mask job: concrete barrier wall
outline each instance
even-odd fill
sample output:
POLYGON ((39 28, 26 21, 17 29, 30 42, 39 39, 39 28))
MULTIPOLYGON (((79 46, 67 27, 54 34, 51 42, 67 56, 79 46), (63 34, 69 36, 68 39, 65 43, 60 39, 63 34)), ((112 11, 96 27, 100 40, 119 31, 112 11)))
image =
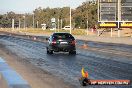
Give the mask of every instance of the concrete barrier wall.
POLYGON ((0 56, 0 88, 31 88, 29 84, 26 82, 28 81, 26 81, 15 71, 10 67, 9 66, 0 56))

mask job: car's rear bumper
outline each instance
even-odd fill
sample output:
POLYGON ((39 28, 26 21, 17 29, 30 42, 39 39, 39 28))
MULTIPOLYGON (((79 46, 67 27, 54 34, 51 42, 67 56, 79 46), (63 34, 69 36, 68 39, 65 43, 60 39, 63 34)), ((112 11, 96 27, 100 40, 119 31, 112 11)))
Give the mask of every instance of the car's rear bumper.
POLYGON ((56 52, 63 51, 64 52, 75 51, 76 49, 76 47, 75 46, 67 45, 53 45, 55 46, 51 46, 51 50, 55 51, 56 52))

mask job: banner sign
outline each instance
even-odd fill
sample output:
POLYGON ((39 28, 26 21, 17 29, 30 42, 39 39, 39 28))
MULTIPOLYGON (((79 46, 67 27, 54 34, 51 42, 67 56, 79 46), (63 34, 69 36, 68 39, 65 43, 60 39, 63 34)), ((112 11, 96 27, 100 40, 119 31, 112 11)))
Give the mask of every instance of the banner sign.
POLYGON ((117 28, 118 27, 118 23, 114 22, 107 22, 101 23, 100 21, 99 26, 101 28, 117 28))
POLYGON ((132 28, 132 22, 121 22, 120 24, 120 28, 132 28))

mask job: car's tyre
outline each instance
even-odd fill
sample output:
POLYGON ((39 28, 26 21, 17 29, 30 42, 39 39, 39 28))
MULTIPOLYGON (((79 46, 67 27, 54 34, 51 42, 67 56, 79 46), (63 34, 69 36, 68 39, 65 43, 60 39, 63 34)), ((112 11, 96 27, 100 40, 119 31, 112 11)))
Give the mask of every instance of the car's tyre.
POLYGON ((47 49, 47 54, 49 54, 49 51, 47 49))
POLYGON ((47 49, 47 54, 49 54, 49 50, 47 46, 46 51, 47 49))
POLYGON ((47 54, 53 54, 53 51, 47 51, 47 54))
POLYGON ((52 49, 49 53, 49 54, 53 54, 53 53, 52 49))
POLYGON ((70 51, 69 54, 72 55, 76 55, 76 51, 70 51))
POLYGON ((48 49, 47 47, 47 54, 53 54, 53 51, 48 49))

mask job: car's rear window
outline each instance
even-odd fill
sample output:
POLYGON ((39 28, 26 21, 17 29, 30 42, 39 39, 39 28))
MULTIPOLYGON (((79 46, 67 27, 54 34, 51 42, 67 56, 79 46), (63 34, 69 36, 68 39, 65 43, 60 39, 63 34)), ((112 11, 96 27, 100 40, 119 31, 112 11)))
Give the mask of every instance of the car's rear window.
POLYGON ((74 39, 74 38, 71 34, 65 33, 55 33, 57 34, 53 34, 53 38, 56 39, 74 39))

